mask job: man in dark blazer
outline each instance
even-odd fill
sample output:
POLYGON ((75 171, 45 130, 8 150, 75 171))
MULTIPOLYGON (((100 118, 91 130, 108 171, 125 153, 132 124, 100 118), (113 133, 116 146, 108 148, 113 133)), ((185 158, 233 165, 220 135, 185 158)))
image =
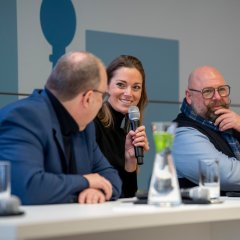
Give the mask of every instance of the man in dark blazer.
POLYGON ((91 122, 96 115, 102 104, 104 97, 106 97, 107 79, 104 65, 98 58, 88 52, 74 52, 66 54, 60 58, 49 77, 44 90, 35 90, 31 96, 8 105, 0 110, 0 160, 11 161, 11 179, 12 193, 20 198, 23 204, 48 204, 77 202, 82 203, 99 203, 117 199, 121 193, 121 181, 115 169, 110 165, 101 152, 95 140, 95 125, 91 122))

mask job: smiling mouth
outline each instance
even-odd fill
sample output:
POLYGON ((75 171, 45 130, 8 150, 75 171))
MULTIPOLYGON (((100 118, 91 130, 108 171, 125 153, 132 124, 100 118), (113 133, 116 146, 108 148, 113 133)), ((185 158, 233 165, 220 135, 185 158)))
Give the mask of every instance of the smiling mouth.
POLYGON ((121 103, 125 104, 126 105, 131 105, 132 101, 124 99, 120 99, 121 103))

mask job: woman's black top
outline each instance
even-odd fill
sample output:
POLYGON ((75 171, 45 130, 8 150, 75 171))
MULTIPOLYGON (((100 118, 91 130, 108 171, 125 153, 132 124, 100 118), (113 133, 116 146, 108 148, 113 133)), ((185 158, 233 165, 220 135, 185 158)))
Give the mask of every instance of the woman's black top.
POLYGON ((130 172, 125 171, 125 144, 126 134, 123 128, 121 128, 122 122, 125 116, 125 115, 116 111, 111 107, 110 108, 114 122, 113 126, 105 127, 97 117, 94 121, 96 129, 96 139, 99 146, 102 152, 108 160, 113 167, 117 170, 122 181, 122 192, 121 197, 125 198, 128 197, 134 197, 137 190, 137 175, 136 171, 130 172))

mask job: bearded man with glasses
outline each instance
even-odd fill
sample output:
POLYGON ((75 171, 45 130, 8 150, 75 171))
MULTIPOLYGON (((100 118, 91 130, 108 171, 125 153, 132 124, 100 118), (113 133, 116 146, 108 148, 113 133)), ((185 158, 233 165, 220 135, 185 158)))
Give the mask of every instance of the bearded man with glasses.
POLYGON ((173 149, 173 155, 178 175, 180 187, 185 188, 193 187, 198 185, 199 179, 199 162, 201 159, 214 158, 219 160, 221 185, 221 194, 224 195, 228 192, 240 191, 240 116, 229 108, 231 101, 229 97, 230 93, 230 86, 226 84, 225 80, 221 73, 216 68, 209 66, 204 66, 196 69, 190 74, 188 81, 188 87, 185 92, 186 97, 184 99, 181 108, 181 112, 174 121, 178 123, 173 149))

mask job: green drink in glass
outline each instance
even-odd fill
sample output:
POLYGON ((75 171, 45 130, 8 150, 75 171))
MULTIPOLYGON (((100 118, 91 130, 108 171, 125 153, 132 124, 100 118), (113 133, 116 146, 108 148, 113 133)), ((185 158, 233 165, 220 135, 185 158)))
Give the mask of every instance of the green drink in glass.
POLYGON ((174 138, 174 134, 176 127, 176 123, 170 122, 153 122, 152 124, 152 128, 153 136, 156 152, 159 153, 163 152, 166 149, 171 149, 173 142, 174 138))
POLYGON ((158 153, 160 153, 167 148, 171 148, 172 147, 173 139, 174 138, 173 134, 165 132, 157 132, 153 134, 154 142, 157 154, 158 153))

